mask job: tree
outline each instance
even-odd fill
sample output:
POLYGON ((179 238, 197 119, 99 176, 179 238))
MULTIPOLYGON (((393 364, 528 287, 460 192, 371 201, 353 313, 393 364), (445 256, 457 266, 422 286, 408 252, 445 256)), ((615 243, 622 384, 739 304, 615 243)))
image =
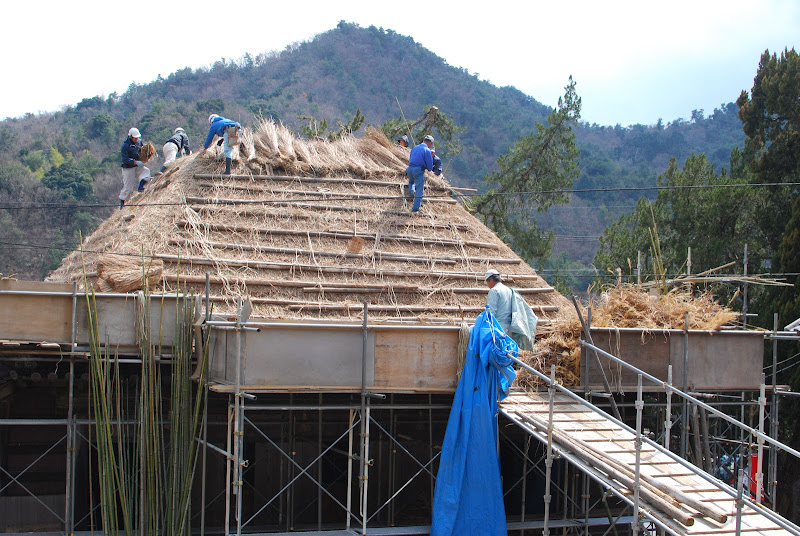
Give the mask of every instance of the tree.
MULTIPOLYGON (((800 59, 795 49, 782 51, 780 58, 767 50, 762 54, 751 92, 743 91, 737 101, 739 114, 746 137, 746 146, 750 151, 750 163, 760 182, 770 184, 797 181, 800 176, 800 59)), ((759 223, 763 230, 771 251, 776 252, 780 244, 785 224, 789 219, 794 195, 789 187, 763 188, 765 201, 758 215, 759 223)))
POLYGON ((430 105, 424 107, 424 114, 419 119, 412 121, 401 118, 391 118, 384 122, 381 128, 388 138, 393 141, 403 135, 410 135, 412 143, 419 142, 428 134, 434 136, 437 146, 437 156, 448 156, 452 158, 459 154, 463 149, 457 137, 466 131, 466 127, 456 124, 453 118, 449 115, 440 111, 437 106, 430 105))
POLYGON ((61 166, 52 168, 46 172, 42 180, 42 184, 47 187, 64 195, 80 201, 90 201, 94 200, 93 184, 92 180, 75 163, 73 159, 65 161, 61 166))
POLYGON ((565 88, 565 95, 559 99, 557 108, 547 116, 547 126, 535 122, 536 133, 521 137, 509 151, 497 160, 499 170, 484 177, 484 182, 491 188, 484 194, 475 199, 474 207, 476 214, 519 254, 528 260, 545 258, 552 248, 553 236, 552 231, 545 236, 530 216, 533 209, 543 213, 553 204, 565 204, 569 202, 568 190, 572 188, 574 180, 579 176, 578 150, 573 129, 580 117, 581 101, 575 90, 575 83, 570 75, 569 83, 565 88))
POLYGON ((754 218, 756 206, 752 201, 751 191, 732 187, 737 184, 747 184, 752 177, 738 149, 731 153, 731 173, 724 168, 718 174, 703 154, 689 156, 681 169, 673 156, 668 168, 658 179, 658 185, 666 188, 660 190, 655 201, 650 203, 643 198, 638 201, 635 209, 604 230, 594 262, 598 269, 613 271, 620 268, 627 272, 636 264, 637 251, 647 252, 650 259, 656 260, 671 274, 684 268, 688 249, 692 247, 692 272, 696 273, 716 267, 730 261, 742 260, 744 245, 748 245, 750 267, 759 267, 765 255, 764 240, 754 218), (653 251, 653 239, 651 229, 656 233, 660 244, 659 251, 653 251))

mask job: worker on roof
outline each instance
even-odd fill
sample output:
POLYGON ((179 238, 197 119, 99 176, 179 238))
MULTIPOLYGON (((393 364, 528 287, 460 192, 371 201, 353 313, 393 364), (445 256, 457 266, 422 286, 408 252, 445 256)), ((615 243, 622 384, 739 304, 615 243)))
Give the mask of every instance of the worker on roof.
POLYGON ((512 290, 502 283, 500 273, 494 269, 489 269, 485 274, 485 281, 489 289, 486 305, 497 320, 504 332, 508 334, 512 318, 512 307, 514 298, 512 290))
POLYGON ((145 184, 150 180, 150 171, 139 158, 139 154, 142 147, 141 133, 137 128, 133 127, 128 130, 128 135, 121 145, 121 160, 123 187, 119 195, 120 204, 120 208, 123 208, 125 202, 134 191, 143 191, 145 184))
POLYGON ((231 170, 232 154, 232 146, 238 144, 238 138, 241 127, 239 123, 225 118, 216 114, 211 114, 208 119, 210 125, 208 134, 201 154, 206 151, 210 147, 215 136, 221 137, 226 166, 224 174, 230 174, 231 170))
POLYGON ((426 135, 420 144, 412 148, 406 173, 409 178, 408 185, 409 193, 414 195, 414 201, 411 212, 415 213, 419 212, 422 199, 424 195, 425 174, 425 170, 433 170, 433 157, 431 152, 434 142, 434 138, 430 135, 426 135))
POLYGON ((401 146, 405 148, 409 147, 410 145, 409 138, 406 134, 397 138, 397 143, 401 146))
POLYGON ((175 160, 177 156, 187 155, 191 154, 189 139, 182 127, 177 127, 172 135, 163 146, 164 161, 159 173, 163 173, 168 165, 175 160))

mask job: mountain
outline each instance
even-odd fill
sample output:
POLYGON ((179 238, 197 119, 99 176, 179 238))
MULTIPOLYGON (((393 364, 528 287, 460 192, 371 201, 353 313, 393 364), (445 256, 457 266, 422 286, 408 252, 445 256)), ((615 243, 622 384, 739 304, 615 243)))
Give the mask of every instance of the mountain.
MULTIPOLYGON (((112 212, 121 183, 118 162, 119 146, 130 126, 136 126, 159 148, 177 125, 184 127, 196 148, 205 137, 208 113, 219 113, 249 126, 261 116, 273 117, 297 132, 304 123, 300 116, 327 119, 330 124, 351 119, 358 108, 375 127, 404 113, 406 119, 420 118, 426 105, 435 105, 468 130, 459 137, 464 150, 453 159, 447 174, 451 184, 480 187, 482 177, 494 169, 496 160, 519 136, 533 132, 534 122, 544 122, 551 108, 511 87, 496 87, 461 68, 452 66, 408 37, 386 29, 343 23, 305 43, 289 45, 286 50, 218 61, 206 69, 183 69, 148 84, 131 86, 122 94, 88 98, 53 114, 29 115, 0 123, 0 273, 16 272, 21 278, 42 279, 77 242, 79 233, 86 235, 112 212)), ((726 166, 730 150, 745 139, 733 103, 722 106, 706 117, 700 110, 689 120, 629 127, 580 124, 576 129, 581 156, 582 175, 575 185, 578 189, 652 186, 673 155, 681 162, 690 154, 703 152, 719 167, 726 166)), ((596 235, 640 196, 640 192, 576 193, 570 212, 554 210, 540 217, 559 235, 596 235)), ((590 263, 596 243, 589 239, 584 242, 560 241, 556 250, 583 264, 590 263)))

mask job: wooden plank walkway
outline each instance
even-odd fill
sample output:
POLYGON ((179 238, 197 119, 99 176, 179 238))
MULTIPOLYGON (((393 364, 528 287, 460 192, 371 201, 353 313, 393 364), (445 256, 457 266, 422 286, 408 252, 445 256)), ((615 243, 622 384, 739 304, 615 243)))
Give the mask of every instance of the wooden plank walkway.
MULTIPOLYGON (((737 500, 720 487, 708 481, 645 442, 641 450, 640 469, 641 481, 640 508, 679 535, 713 535, 736 534, 737 500)), ((554 448, 580 459, 592 469, 586 469, 600 475, 623 495, 633 499, 632 483, 635 466, 635 435, 596 412, 561 393, 557 393, 554 400, 553 437, 554 448)), ((534 393, 513 392, 500 405, 501 412, 546 445, 549 408, 548 392, 534 393)), ((741 519, 741 532, 773 536, 793 534, 761 513, 744 504, 741 519)))

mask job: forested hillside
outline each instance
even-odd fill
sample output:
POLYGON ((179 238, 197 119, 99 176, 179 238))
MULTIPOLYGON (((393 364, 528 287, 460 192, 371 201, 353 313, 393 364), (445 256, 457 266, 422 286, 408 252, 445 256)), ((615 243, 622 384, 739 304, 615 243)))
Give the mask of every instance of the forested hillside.
MULTIPOLYGON (((299 132, 309 116, 332 123, 350 120, 359 108, 368 123, 377 126, 404 113, 407 119, 420 117, 426 105, 434 105, 467 129, 459 138, 464 150, 453 158, 447 176, 455 185, 480 187, 483 175, 495 169, 497 158, 519 137, 534 131, 534 122, 543 122, 554 103, 541 103, 511 87, 495 87, 462 68, 451 66, 415 41, 390 30, 344 23, 306 43, 294 44, 279 52, 269 52, 234 60, 222 59, 205 69, 184 69, 145 85, 131 85, 125 93, 90 97, 58 112, 4 120, 0 128, 0 273, 17 273, 21 278, 40 279, 55 267, 65 252, 76 245, 79 232, 87 233, 114 208, 121 183, 118 162, 119 147, 129 127, 135 126, 159 148, 177 125, 185 128, 195 147, 204 140, 207 114, 214 112, 250 125, 260 116, 271 116, 299 132)), ((704 153, 716 167, 727 166, 731 150, 745 139, 732 102, 706 115, 698 109, 688 118, 655 125, 627 127, 580 124, 576 131, 580 153, 581 176, 574 186, 578 189, 637 187, 655 184, 656 177, 666 169, 671 155, 682 161, 693 153, 704 153)), ((562 261, 590 264, 597 245, 596 239, 574 240, 579 235, 597 235, 604 226, 632 207, 641 192, 583 192, 566 208, 539 216, 544 225, 565 238, 557 243, 556 251, 562 261)), ((452 155, 444 155, 446 165, 452 155)))

